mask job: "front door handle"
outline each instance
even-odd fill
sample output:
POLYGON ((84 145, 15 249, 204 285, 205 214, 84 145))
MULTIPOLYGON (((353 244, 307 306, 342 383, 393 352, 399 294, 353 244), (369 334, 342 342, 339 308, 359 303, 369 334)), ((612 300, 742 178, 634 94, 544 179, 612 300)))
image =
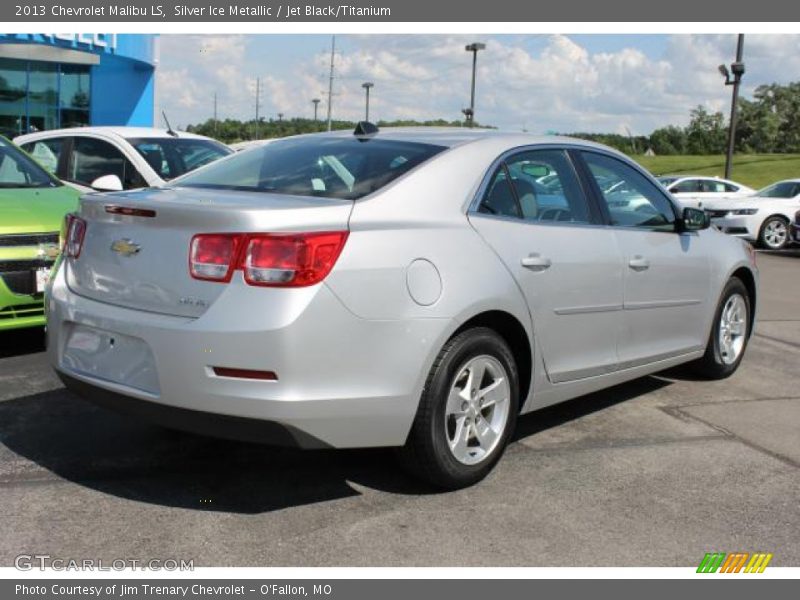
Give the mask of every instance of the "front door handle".
POLYGON ((637 255, 630 259, 628 264, 631 269, 635 271, 642 271, 647 270, 650 266, 649 261, 645 258, 639 255, 637 255))
POLYGON ((531 253, 530 255, 521 259, 521 265, 526 268, 536 271, 542 271, 547 269, 551 266, 552 262, 549 258, 543 257, 537 253, 531 253))

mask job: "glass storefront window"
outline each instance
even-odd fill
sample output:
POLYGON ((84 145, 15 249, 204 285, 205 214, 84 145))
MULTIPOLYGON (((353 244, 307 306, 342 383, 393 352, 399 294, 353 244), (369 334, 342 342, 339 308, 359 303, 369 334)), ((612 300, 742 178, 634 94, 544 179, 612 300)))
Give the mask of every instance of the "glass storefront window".
POLYGON ((0 133, 8 137, 12 137, 25 132, 27 125, 26 121, 27 71, 27 61, 11 59, 0 59, 0 133))
POLYGON ((14 137, 31 131, 89 125, 91 70, 90 66, 0 58, 0 133, 8 137, 14 137))
POLYGON ((39 104, 53 105, 58 103, 58 64, 29 61, 28 97, 29 101, 39 104))
POLYGON ((60 98, 60 106, 75 109, 79 109, 88 111, 90 104, 90 67, 82 65, 65 65, 61 65, 60 98))

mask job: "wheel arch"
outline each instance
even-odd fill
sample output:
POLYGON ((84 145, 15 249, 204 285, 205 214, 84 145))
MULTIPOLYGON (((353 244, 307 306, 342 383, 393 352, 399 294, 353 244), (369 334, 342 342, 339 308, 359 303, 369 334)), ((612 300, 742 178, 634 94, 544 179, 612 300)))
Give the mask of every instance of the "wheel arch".
POLYGON ((486 310, 475 315, 464 321, 450 337, 454 337, 464 331, 476 327, 487 327, 498 333, 506 342, 509 346, 517 364, 520 388, 519 409, 521 410, 529 393, 533 378, 533 349, 527 331, 521 322, 512 314, 503 310, 486 310))
POLYGON ((747 291, 750 304, 750 320, 748 337, 752 335, 753 331, 757 305, 757 285, 755 277, 750 269, 744 266, 740 266, 730 274, 729 278, 738 278, 744 285, 747 291))

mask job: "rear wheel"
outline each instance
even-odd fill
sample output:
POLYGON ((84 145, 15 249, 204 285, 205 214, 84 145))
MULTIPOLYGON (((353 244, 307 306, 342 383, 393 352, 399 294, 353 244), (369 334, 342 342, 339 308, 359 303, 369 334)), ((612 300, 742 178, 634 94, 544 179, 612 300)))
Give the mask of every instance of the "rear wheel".
POLYGON ((719 379, 727 377, 735 372, 743 357, 749 337, 751 324, 751 309, 749 296, 746 288, 739 278, 731 278, 725 287, 718 306, 705 354, 693 365, 697 374, 709 379, 719 379))
POLYGON ((519 386, 517 368, 511 351, 504 339, 491 329, 481 327, 467 330, 452 338, 440 352, 429 374, 416 417, 406 445, 400 451, 401 461, 408 470, 438 487, 456 489, 476 483, 486 476, 501 457, 516 422, 519 386))
POLYGON ((771 216, 764 221, 759 236, 759 241, 762 247, 772 250, 779 250, 783 248, 788 244, 789 238, 789 226, 788 222, 784 217, 778 216, 771 216))

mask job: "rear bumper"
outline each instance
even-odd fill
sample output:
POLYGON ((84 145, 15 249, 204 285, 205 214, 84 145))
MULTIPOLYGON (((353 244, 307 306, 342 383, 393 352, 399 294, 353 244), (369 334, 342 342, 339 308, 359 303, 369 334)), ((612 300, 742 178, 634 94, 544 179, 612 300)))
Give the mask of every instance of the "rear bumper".
POLYGON ((182 428, 180 414, 202 422, 203 433, 241 439, 223 418, 214 424, 210 415, 269 422, 260 433, 255 427, 245 440, 284 443, 290 438, 303 447, 366 447, 403 445, 415 416, 424 381, 435 354, 452 325, 449 319, 368 320, 353 315, 324 284, 296 296, 264 294, 264 304, 243 304, 234 281, 200 318, 173 317, 115 306, 79 296, 68 288, 62 267, 53 279, 48 299, 48 352, 51 365, 77 394, 127 412, 161 420, 166 413, 171 427, 182 428), (278 381, 262 381, 219 376, 214 373, 213 366, 276 372, 278 381), (84 337, 86 331, 97 331, 101 344, 75 359, 76 331, 84 337), (126 346, 134 350, 122 352, 117 362, 113 354, 126 346), (97 363, 92 365, 91 352, 98 352, 97 363), (288 430, 290 434, 276 434, 276 427, 288 430), (116 338, 116 346, 102 345, 116 338), (284 297, 291 307, 279 305, 284 297))
POLYGON ((187 409, 135 398, 90 384, 62 372, 57 372, 66 388, 89 402, 122 414, 144 419, 148 421, 168 428, 220 438, 260 443, 267 443, 271 445, 311 449, 330 448, 328 444, 292 427, 269 421, 217 414, 187 409))

